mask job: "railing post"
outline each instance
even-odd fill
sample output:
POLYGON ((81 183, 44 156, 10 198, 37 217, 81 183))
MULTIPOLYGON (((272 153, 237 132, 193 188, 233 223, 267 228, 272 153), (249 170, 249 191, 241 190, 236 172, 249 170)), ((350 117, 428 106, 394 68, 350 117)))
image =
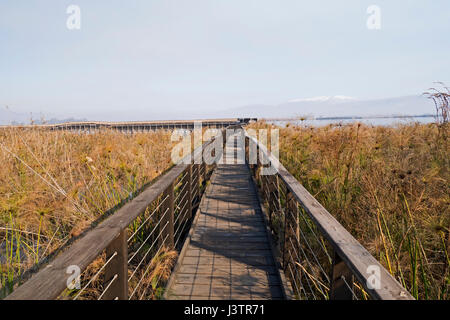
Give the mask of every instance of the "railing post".
POLYGON ((226 146, 228 138, 227 134, 228 134, 227 130, 225 128, 223 136, 222 151, 222 157, 224 164, 226 160, 225 161, 226 155, 226 146))
POLYGON ((351 271, 346 264, 335 251, 332 268, 331 282, 330 299, 333 300, 353 300, 353 276, 351 271))
POLYGON ((200 198, 200 174, 201 164, 195 164, 196 172, 194 181, 195 185, 195 189, 193 190, 197 189, 196 194, 196 196, 199 200, 200 198))
POLYGON ((291 270, 292 281, 297 284, 301 283, 301 275, 302 273, 298 271, 299 265, 303 261, 298 261, 300 254, 300 234, 299 215, 298 206, 296 201, 293 195, 290 191, 286 191, 286 208, 284 211, 285 218, 284 237, 283 266, 286 271, 290 266, 291 270))
MULTIPOLYGON (((180 210, 179 215, 180 216, 179 223, 182 223, 188 220, 189 220, 190 216, 189 212, 190 208, 189 203, 189 194, 190 190, 189 187, 190 180, 189 175, 189 169, 190 167, 188 166, 183 173, 183 177, 181 187, 182 191, 183 189, 184 191, 178 195, 179 199, 183 199, 183 202, 178 204, 182 210, 180 210)), ((175 228, 178 229, 178 227, 175 228)))
POLYGON ((160 223, 161 237, 161 244, 166 246, 169 250, 174 248, 174 182, 172 182, 166 190, 163 195, 163 199, 166 199, 164 204, 162 207, 162 218, 160 223))
POLYGON ((278 190, 277 190, 275 185, 278 185, 278 181, 276 176, 270 175, 266 175, 266 191, 268 195, 269 199, 268 203, 269 207, 269 222, 272 223, 272 219, 273 213, 277 211, 279 209, 274 205, 278 203, 279 199, 279 195, 278 190))
POLYGON ((286 264, 287 259, 286 250, 287 234, 287 230, 288 222, 287 215, 285 211, 281 210, 283 217, 282 222, 283 220, 283 227, 281 231, 282 233, 280 239, 282 239, 281 249, 282 251, 282 266, 284 270, 286 270, 287 262, 286 264))
POLYGON ((207 186, 206 185, 207 178, 207 170, 206 163, 203 158, 202 161, 201 167, 203 171, 202 174, 203 172, 203 178, 202 176, 203 181, 203 185, 207 186))
POLYGON ((106 291, 102 296, 102 300, 128 300, 128 257, 127 234, 126 228, 119 235, 106 249, 106 259, 108 260, 112 255, 117 254, 108 264, 105 268, 104 281, 104 287, 106 291))
POLYGON ((205 148, 203 144, 201 147, 201 169, 203 170, 202 174, 204 175, 202 177, 203 181, 203 185, 207 186, 206 185, 206 169, 205 154, 205 148))
POLYGON ((295 238, 299 240, 300 240, 300 233, 299 214, 298 205, 292 193, 288 191, 287 194, 286 198, 287 208, 288 211, 291 215, 292 220, 291 221, 293 225, 293 233, 295 238))
POLYGON ((203 164, 203 172, 204 176, 203 177, 205 185, 206 185, 207 181, 207 166, 205 162, 203 164))
POLYGON ((188 200, 187 198, 188 204, 188 210, 187 219, 190 219, 192 216, 193 212, 193 194, 192 181, 193 183, 192 170, 193 166, 191 163, 188 167, 188 191, 188 200))
POLYGON ((253 169, 254 169, 254 175, 256 180, 258 180, 261 178, 259 177, 258 176, 258 170, 261 165, 260 152, 259 144, 258 146, 257 144, 256 151, 256 155, 257 153, 256 160, 256 164, 253 169))
POLYGON ((249 141, 248 136, 247 138, 244 134, 244 147, 245 161, 251 168, 249 161, 249 141))
MULTIPOLYGON (((252 141, 251 141, 249 137, 246 136, 245 139, 246 143, 245 148, 246 160, 248 164, 252 175, 256 178, 255 175, 255 169, 257 165, 257 164, 250 162, 254 162, 255 158, 250 159, 251 145, 254 142, 252 141)), ((258 156, 256 153, 256 161, 258 156)), ((257 151, 257 146, 256 149, 257 151)))

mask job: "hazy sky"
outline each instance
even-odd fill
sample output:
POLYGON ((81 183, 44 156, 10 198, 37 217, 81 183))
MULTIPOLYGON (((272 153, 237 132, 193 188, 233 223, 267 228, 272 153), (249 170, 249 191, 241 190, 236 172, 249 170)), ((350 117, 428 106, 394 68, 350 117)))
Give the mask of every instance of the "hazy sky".
POLYGON ((450 0, 370 0, 321 0, 311 1, 289 0, 78 0, 26 0, 0 0, 0 109, 5 105, 18 112, 31 111, 91 118, 117 118, 128 112, 133 115, 123 120, 147 118, 171 113, 188 117, 190 110, 219 110, 251 104, 279 103, 293 99, 320 96, 344 95, 367 99, 420 94, 438 80, 450 84, 450 0), (71 3, 81 7, 81 30, 70 30, 66 28, 67 8, 71 3), (381 8, 381 30, 369 30, 366 25, 368 6, 373 4, 381 8))

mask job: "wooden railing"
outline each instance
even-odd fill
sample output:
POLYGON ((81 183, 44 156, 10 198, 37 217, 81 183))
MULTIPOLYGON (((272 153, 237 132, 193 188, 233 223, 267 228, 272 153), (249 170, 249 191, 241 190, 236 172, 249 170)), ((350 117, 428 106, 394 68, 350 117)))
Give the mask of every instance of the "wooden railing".
MULTIPOLYGON (((170 272, 171 261, 180 247, 214 165, 204 164, 202 153, 213 140, 194 150, 194 163, 176 165, 141 193, 59 255, 31 278, 13 291, 6 299, 145 299, 158 297, 164 272, 170 272), (80 270, 81 286, 77 289, 68 289, 70 277, 74 271, 80 270)), ((296 298, 303 299, 414 299, 409 293, 279 162, 261 143, 241 130, 242 137, 245 141, 245 154, 267 210, 269 226, 279 249, 281 263, 296 298), (263 175, 260 170, 269 167, 274 168, 273 174, 263 175), (257 155, 255 164, 252 158, 257 155)), ((222 147, 232 132, 223 132, 219 137, 222 147)), ((242 129, 239 125, 229 129, 242 129)), ((214 154, 217 160, 222 154, 214 154)))
POLYGON ((266 148, 253 137, 246 133, 242 133, 245 140, 247 163, 250 160, 253 175, 259 187, 262 199, 267 209, 269 223, 272 234, 276 241, 282 266, 294 292, 294 296, 299 299, 366 299, 409 300, 414 298, 309 192, 304 188, 266 148), (261 169, 272 167, 273 174, 261 175, 261 169))
POLYGON ((7 129, 11 128, 22 129, 39 129, 55 131, 63 130, 81 132, 93 132, 104 129, 115 130, 122 132, 128 133, 145 132, 164 129, 166 130, 181 129, 185 129, 190 130, 194 129, 196 124, 201 123, 202 127, 223 129, 231 126, 236 125, 250 121, 252 119, 205 119, 201 120, 183 120, 161 121, 144 121, 122 122, 98 122, 94 121, 78 122, 71 122, 56 124, 15 125, 0 125, 0 129, 7 129))
MULTIPOLYGON (((210 144, 214 139, 195 149, 192 164, 179 163, 141 193, 77 241, 24 283, 16 288, 6 299, 34 300, 43 299, 145 299, 158 297, 165 273, 170 272, 171 265, 189 227, 194 211, 198 205, 214 165, 208 165, 203 161, 202 152, 210 144), (71 274, 75 276, 78 269, 81 276, 70 278, 71 274), (75 287, 79 279, 79 288, 75 287)), ((215 157, 221 157, 218 153, 215 157)))

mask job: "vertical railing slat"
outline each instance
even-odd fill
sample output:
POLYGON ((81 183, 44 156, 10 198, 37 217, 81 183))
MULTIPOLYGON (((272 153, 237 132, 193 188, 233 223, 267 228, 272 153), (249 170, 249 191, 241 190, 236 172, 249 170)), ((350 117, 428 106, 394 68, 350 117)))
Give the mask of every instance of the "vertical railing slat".
POLYGON ((189 220, 192 216, 193 212, 193 191, 192 184, 193 180, 192 173, 193 166, 194 165, 190 164, 187 170, 188 174, 188 201, 188 212, 187 217, 189 220))
POLYGON ((353 300, 353 275, 351 271, 337 253, 335 253, 334 256, 332 268, 331 281, 330 299, 335 300, 353 300))
POLYGON ((174 249, 174 189, 175 181, 172 182, 163 194, 163 200, 166 199, 161 211, 162 218, 160 224, 161 236, 160 243, 168 249, 174 249))
POLYGON ((101 298, 104 300, 128 300, 128 263, 127 231, 125 228, 119 235, 106 249, 106 259, 108 260, 112 255, 117 254, 108 264, 105 268, 104 281, 104 288, 108 288, 101 298))

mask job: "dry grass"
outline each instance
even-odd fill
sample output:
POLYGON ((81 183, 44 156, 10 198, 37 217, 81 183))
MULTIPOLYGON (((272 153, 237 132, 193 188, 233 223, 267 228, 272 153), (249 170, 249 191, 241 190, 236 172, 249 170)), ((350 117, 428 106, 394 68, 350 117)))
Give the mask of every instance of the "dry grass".
MULTIPOLYGON (((418 299, 449 299, 450 271, 450 248, 449 173, 450 151, 448 143, 448 125, 426 125, 414 124, 391 127, 373 127, 356 124, 352 125, 334 125, 316 128, 289 126, 280 130, 280 160, 289 171, 398 279, 418 299)), ((252 127, 269 127, 267 123, 258 123, 252 127)))
MULTIPOLYGON (((289 171, 418 299, 449 299, 450 269, 449 155, 448 125, 405 125, 394 127, 372 127, 357 124, 312 128, 291 126, 280 130, 280 159, 289 171)), ((15 278, 86 229, 89 225, 154 178, 170 166, 170 132, 163 132, 129 135, 108 131, 87 135, 64 132, 5 130, 0 132, 0 249, 1 285, 8 287, 15 278)), ((150 266, 143 288, 150 288, 147 298, 158 298, 160 293, 155 286, 154 279, 166 280, 177 253, 164 251, 148 260, 150 266)), ((85 272, 91 274, 104 262, 104 257, 99 257, 85 272)), ((100 279, 87 294, 97 295, 102 285, 100 279)), ((269 127, 264 123, 258 123, 252 127, 269 127)), ((139 291, 137 295, 147 294, 139 291)))
POLYGON ((135 299, 143 300, 152 300, 161 299, 165 289, 161 285, 166 283, 170 277, 172 269, 175 264, 178 255, 177 251, 165 249, 160 253, 147 262, 148 266, 140 272, 137 278, 144 279, 139 287, 137 282, 130 283, 129 295, 132 295, 132 288, 137 288, 135 296, 135 299))
MULTIPOLYGON (((178 256, 178 252, 174 250, 169 250, 164 247, 157 254, 148 256, 143 267, 137 269, 135 276, 132 277, 134 269, 138 266, 134 265, 129 266, 128 275, 131 279, 128 284, 128 298, 135 300, 161 300, 164 293, 164 286, 170 277, 172 269, 178 256)), ((100 268, 105 264, 106 258, 104 253, 88 266, 81 276, 81 286, 82 290, 71 290, 67 289, 60 295, 58 299, 63 300, 71 300, 75 298, 78 300, 98 300, 106 290, 104 280, 104 270, 99 272, 100 268)), ((141 254, 138 258, 142 258, 141 254)))
POLYGON ((166 131, 129 135, 112 131, 103 131, 92 134, 80 134, 68 132, 55 132, 32 130, 7 129, 0 131, 0 246, 1 286, 10 286, 14 278, 78 235, 106 212, 134 193, 140 188, 170 167, 170 132, 166 131))

